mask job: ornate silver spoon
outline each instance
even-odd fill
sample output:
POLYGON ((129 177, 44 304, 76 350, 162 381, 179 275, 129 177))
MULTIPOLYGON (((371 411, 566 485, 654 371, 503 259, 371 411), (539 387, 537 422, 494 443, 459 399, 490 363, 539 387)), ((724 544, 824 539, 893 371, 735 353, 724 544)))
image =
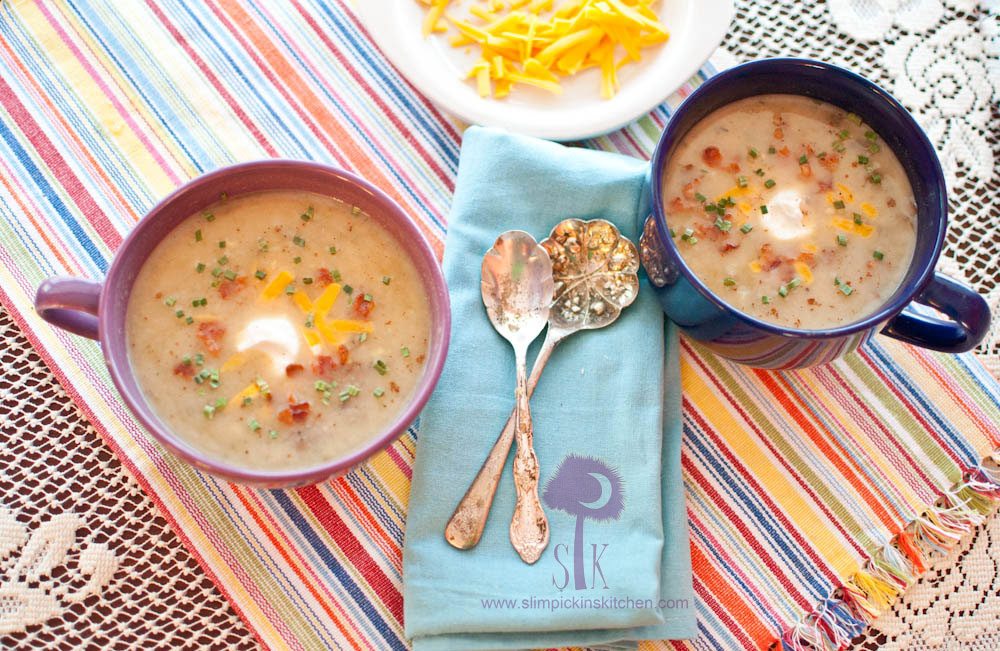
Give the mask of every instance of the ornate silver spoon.
POLYGON ((483 258, 481 288, 483 301, 494 329, 511 343, 515 353, 517 377, 514 416, 517 450, 514 462, 514 480, 516 491, 516 505, 510 527, 510 540, 524 562, 533 563, 538 560, 549 539, 548 523, 538 496, 539 466, 533 447, 533 430, 529 405, 526 372, 526 355, 528 347, 546 325, 553 299, 552 263, 547 252, 529 234, 522 231, 508 231, 499 237, 483 258))
MULTIPOLYGON (((621 234, 613 224, 604 220, 567 219, 559 223, 542 243, 552 261, 555 290, 546 337, 534 363, 528 382, 528 396, 532 394, 544 368, 556 345, 575 331, 605 327, 615 321, 623 309, 634 301, 638 292, 639 255, 635 245, 621 234)), ((512 414, 472 483, 456 508, 445 529, 446 540, 457 549, 469 549, 475 546, 481 537, 514 435, 515 418, 512 414)))

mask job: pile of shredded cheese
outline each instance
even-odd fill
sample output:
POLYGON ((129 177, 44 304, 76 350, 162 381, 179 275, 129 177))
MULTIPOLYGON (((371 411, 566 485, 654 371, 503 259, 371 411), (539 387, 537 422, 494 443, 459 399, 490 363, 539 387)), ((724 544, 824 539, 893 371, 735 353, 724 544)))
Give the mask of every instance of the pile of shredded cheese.
POLYGON ((596 66, 601 72, 600 92, 603 98, 610 99, 619 89, 617 70, 629 62, 640 61, 642 49, 666 42, 670 35, 651 6, 658 0, 566 0, 553 9, 553 0, 482 0, 469 7, 469 18, 462 20, 447 12, 453 0, 417 0, 428 7, 423 26, 424 35, 451 31, 445 20, 458 32, 449 38, 453 47, 479 46, 480 59, 469 70, 468 78, 475 78, 480 97, 507 97, 513 84, 526 84, 561 94, 560 77, 569 76, 596 66))

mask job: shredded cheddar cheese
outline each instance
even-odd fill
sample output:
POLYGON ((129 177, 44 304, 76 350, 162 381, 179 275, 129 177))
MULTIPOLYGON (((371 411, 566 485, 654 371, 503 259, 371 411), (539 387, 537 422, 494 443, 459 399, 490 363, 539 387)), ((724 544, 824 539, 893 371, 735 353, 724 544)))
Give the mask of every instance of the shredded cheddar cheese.
POLYGON ((484 0, 472 5, 464 19, 448 13, 453 0, 417 0, 427 8, 422 28, 425 37, 437 32, 451 31, 441 23, 445 21, 458 33, 450 37, 449 42, 453 47, 479 46, 480 59, 469 70, 467 78, 475 81, 477 92, 482 97, 500 98, 506 96, 514 84, 530 85, 558 94, 562 92, 560 79, 590 68, 600 69, 600 90, 602 98, 609 99, 619 90, 618 69, 630 62, 640 61, 643 49, 665 43, 671 36, 652 7, 659 0, 565 0, 555 7, 552 0, 484 0))
POLYGON ((294 276, 286 270, 281 270, 272 281, 267 284, 261 294, 262 298, 267 299, 273 299, 280 295, 290 283, 294 280, 294 276))
POLYGON ((811 268, 805 263, 797 260, 794 264, 794 268, 798 277, 800 277, 804 283, 809 284, 813 283, 813 274, 811 268))
POLYGON ((837 228, 846 232, 854 233, 864 238, 867 238, 871 236, 874 229, 871 225, 863 223, 859 224, 850 219, 842 218, 837 218, 833 220, 833 225, 837 228))

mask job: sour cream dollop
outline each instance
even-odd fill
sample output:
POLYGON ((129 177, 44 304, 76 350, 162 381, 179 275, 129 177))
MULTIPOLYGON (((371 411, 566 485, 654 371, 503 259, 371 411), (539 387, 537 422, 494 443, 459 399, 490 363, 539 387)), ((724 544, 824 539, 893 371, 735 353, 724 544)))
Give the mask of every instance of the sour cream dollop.
POLYGON ((299 335, 294 325, 287 319, 279 317, 252 319, 238 334, 236 340, 236 348, 238 352, 244 352, 252 349, 266 355, 270 360, 276 373, 284 373, 287 366, 293 363, 299 354, 300 346, 299 335))
POLYGON ((796 240, 804 238, 812 231, 805 223, 805 217, 801 208, 802 198, 793 190, 784 190, 775 194, 768 202, 768 212, 760 218, 764 228, 775 238, 781 240, 796 240))

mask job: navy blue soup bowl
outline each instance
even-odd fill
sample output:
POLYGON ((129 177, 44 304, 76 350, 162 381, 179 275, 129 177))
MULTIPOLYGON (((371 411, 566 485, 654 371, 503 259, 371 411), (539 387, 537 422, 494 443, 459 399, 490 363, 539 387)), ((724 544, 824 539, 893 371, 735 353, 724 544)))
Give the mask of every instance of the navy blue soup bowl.
POLYGON ((766 59, 740 65, 714 76, 692 93, 672 116, 655 149, 651 170, 652 212, 645 225, 641 239, 642 261, 665 313, 690 337, 700 342, 719 355, 758 368, 787 369, 826 363, 852 351, 878 332, 915 345, 943 352, 963 352, 975 347, 987 332, 990 317, 987 303, 975 291, 934 272, 947 228, 947 203, 945 182, 938 158, 927 137, 909 113, 884 90, 854 73, 825 63, 799 59, 766 59), (828 102, 862 117, 894 151, 906 171, 917 203, 917 240, 912 263, 898 290, 876 311, 855 322, 831 329, 807 330, 779 326, 738 311, 708 289, 687 266, 670 236, 663 206, 662 184, 664 171, 677 144, 694 125, 720 107, 746 97, 773 93, 802 95, 828 102), (914 303, 930 306, 938 312, 914 310, 914 303))

